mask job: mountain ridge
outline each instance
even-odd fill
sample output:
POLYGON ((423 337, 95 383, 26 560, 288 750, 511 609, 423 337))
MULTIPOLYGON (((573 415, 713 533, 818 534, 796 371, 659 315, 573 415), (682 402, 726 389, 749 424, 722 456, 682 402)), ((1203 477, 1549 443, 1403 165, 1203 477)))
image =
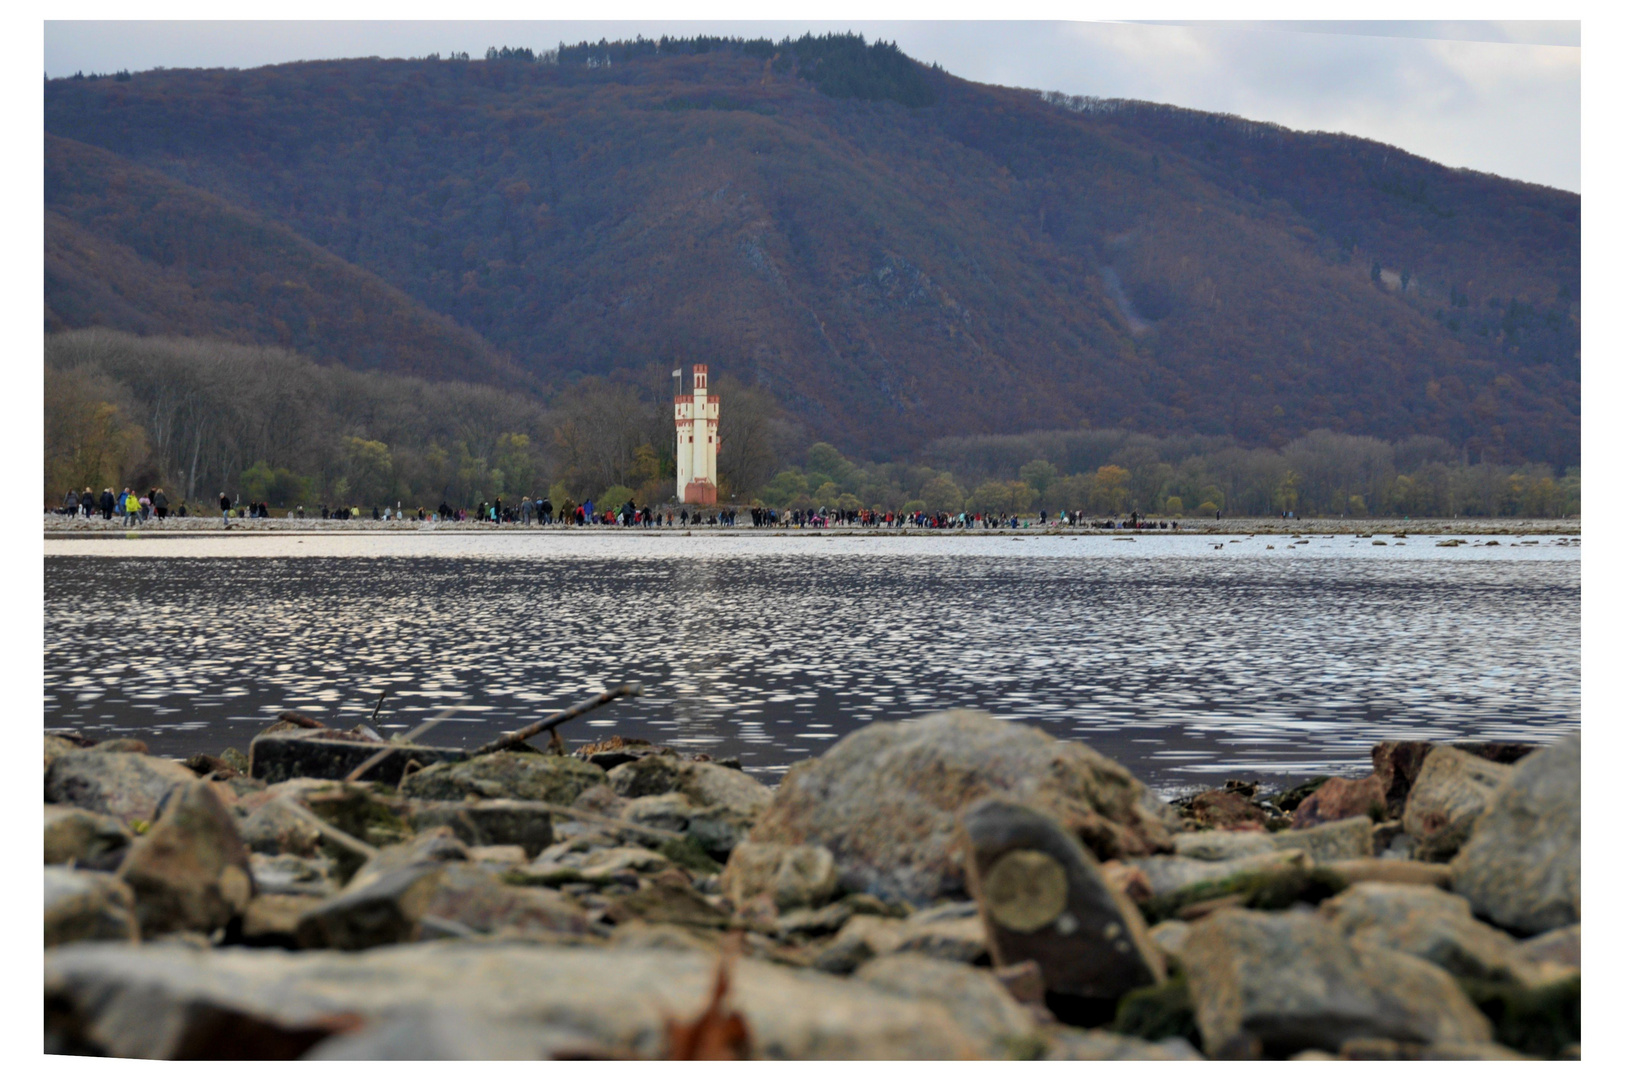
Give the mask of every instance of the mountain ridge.
POLYGON ((469 331, 555 394, 579 377, 703 359, 768 388, 815 433, 867 454, 906 455, 937 437, 1091 425, 1231 436, 1276 446, 1317 427, 1387 438, 1433 434, 1485 456, 1575 464, 1578 457, 1578 196, 1449 168, 1351 136, 1311 134, 1167 106, 1074 107, 1062 96, 973 84, 916 64, 933 103, 919 106, 826 94, 778 56, 718 47, 704 53, 639 55, 604 66, 518 61, 326 61, 234 72, 160 72, 113 80, 54 80, 46 85, 46 127, 262 215, 469 331))

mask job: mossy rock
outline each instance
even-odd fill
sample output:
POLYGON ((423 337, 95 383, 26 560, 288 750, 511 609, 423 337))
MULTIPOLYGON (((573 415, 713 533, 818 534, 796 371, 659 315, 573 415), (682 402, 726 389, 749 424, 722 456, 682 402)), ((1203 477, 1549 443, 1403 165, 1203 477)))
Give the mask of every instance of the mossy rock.
POLYGON ((681 839, 671 839, 664 841, 657 849, 661 854, 675 864, 695 873, 706 875, 721 873, 724 867, 713 859, 699 841, 694 836, 686 836, 681 839))
POLYGON ((1344 890, 1348 884, 1345 878, 1327 867, 1315 866, 1309 868, 1287 866, 1280 868, 1244 871, 1225 878, 1201 882, 1143 901, 1139 906, 1148 924, 1153 925, 1175 916, 1189 906, 1233 896, 1240 897, 1239 906, 1261 910, 1283 910, 1300 901, 1315 904, 1344 890))
POLYGON ((498 752, 461 761, 439 763, 409 776, 400 789, 403 796, 434 800, 459 800, 470 797, 530 800, 568 806, 587 789, 605 784, 605 773, 593 765, 571 757, 526 753, 498 752))
POLYGON ((1575 976, 1532 988, 1511 983, 1462 978, 1457 981, 1467 995, 1493 1024, 1495 1040, 1524 1054, 1544 1058, 1557 1058, 1568 1045, 1581 1042, 1581 976, 1575 976))
POLYGON ((1307 798, 1334 777, 1323 776, 1313 779, 1269 797, 1266 801, 1285 814, 1291 813, 1307 798))
POLYGON ((402 842, 413 836, 413 830, 390 802, 373 793, 367 785, 347 784, 314 793, 307 797, 306 804, 315 815, 334 827, 375 847, 383 847, 402 842))
POLYGON ((1196 1047, 1202 1047, 1202 1039, 1197 1025, 1191 996, 1185 976, 1179 973, 1154 985, 1133 990, 1120 998, 1111 1030, 1117 1033, 1156 1042, 1173 1037, 1184 1038, 1196 1047))

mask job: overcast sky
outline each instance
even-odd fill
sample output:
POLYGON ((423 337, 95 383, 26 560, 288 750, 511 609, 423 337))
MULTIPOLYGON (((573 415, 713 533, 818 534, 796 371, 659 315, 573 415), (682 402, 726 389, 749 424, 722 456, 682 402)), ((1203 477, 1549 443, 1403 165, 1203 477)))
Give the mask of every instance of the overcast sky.
POLYGON ((562 41, 710 34, 775 37, 847 29, 897 42, 909 55, 975 81, 1107 97, 1131 97, 1272 121, 1298 129, 1339 131, 1381 140, 1437 161, 1580 191, 1580 35, 1578 22, 1163 22, 723 22, 631 20, 616 22, 45 22, 44 56, 47 76, 171 67, 249 67, 295 60, 363 56, 402 57, 464 50, 478 57, 489 44, 549 48, 562 41))

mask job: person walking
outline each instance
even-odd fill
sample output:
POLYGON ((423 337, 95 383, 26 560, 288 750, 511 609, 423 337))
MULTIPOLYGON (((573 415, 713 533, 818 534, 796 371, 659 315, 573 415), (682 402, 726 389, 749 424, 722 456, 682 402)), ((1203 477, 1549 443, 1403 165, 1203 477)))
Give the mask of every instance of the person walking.
POLYGON ((167 518, 169 503, 168 498, 162 488, 156 488, 151 499, 154 512, 161 523, 167 518))
POLYGON ((140 502, 135 492, 129 489, 125 489, 123 496, 124 525, 128 528, 133 527, 140 523, 141 509, 140 502))
POLYGON ((219 495, 219 504, 223 519, 223 527, 230 528, 230 515, 232 503, 224 491, 219 495))

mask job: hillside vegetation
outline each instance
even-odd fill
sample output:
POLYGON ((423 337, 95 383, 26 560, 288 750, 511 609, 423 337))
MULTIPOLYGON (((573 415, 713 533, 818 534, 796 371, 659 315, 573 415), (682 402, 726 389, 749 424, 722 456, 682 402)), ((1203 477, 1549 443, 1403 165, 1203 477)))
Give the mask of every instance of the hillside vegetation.
POLYGON ((328 363, 503 385, 513 369, 553 396, 584 380, 702 361, 774 396, 793 423, 861 458, 904 460, 936 439, 1093 428, 1232 439, 1240 446, 1279 449, 1318 429, 1391 441, 1431 435, 1476 461, 1576 466, 1579 455, 1579 197, 1437 165, 1380 144, 1138 103, 1074 99, 969 83, 852 37, 775 43, 718 41, 605 43, 486 59, 356 60, 47 82, 47 326, 102 326, 286 346, 328 363), (224 226, 198 229, 199 206, 224 226))
MULTIPOLYGON (((661 506, 672 500, 674 472, 669 372, 655 368, 611 378, 585 377, 548 409, 529 396, 484 386, 322 366, 284 350, 95 330, 49 335, 45 353, 46 505, 56 505, 66 490, 162 486, 179 499, 207 501, 219 491, 279 508, 330 506, 476 507, 481 502, 550 494, 554 500, 661 506)), ((1083 429, 937 439, 914 461, 854 461, 829 443, 815 441, 764 392, 725 375, 715 384, 729 407, 721 416, 721 491, 726 500, 795 509, 890 510, 998 514, 1081 509, 1096 514, 1338 514, 1571 516, 1580 510, 1580 475, 1575 467, 1559 477, 1546 465, 1505 466, 1477 461, 1434 436, 1416 436, 1398 443, 1319 430, 1277 449, 1242 447, 1229 437, 1153 436, 1116 429, 1083 429)))

